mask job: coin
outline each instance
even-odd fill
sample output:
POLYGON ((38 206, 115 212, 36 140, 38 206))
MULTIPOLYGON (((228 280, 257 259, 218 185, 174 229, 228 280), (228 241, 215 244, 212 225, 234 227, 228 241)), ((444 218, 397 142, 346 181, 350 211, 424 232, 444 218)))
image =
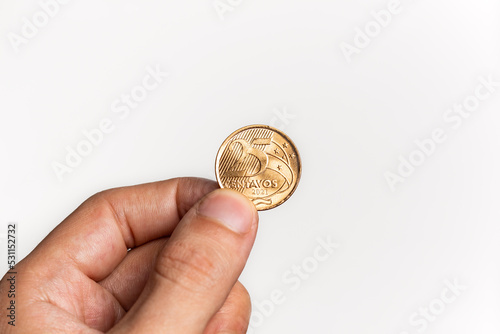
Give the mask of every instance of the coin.
POLYGON ((283 203, 290 198, 297 187, 301 174, 301 160, 296 147, 289 137, 279 130, 265 125, 250 125, 242 128, 232 133, 223 143, 218 152, 216 160, 216 177, 220 187, 236 190, 249 198, 260 211, 271 209, 283 203))

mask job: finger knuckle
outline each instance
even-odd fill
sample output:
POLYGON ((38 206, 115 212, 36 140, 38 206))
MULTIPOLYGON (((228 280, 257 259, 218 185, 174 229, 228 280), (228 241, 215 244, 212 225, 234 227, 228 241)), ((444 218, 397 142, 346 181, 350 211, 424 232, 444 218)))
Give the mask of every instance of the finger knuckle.
POLYGON ((92 213, 99 214, 109 214, 112 208, 111 203, 109 199, 110 198, 111 190, 106 190, 97 193, 88 198, 82 205, 82 209, 86 209, 92 213))
POLYGON ((201 246, 196 243, 184 241, 173 241, 159 256, 156 268, 159 275, 175 284, 194 291, 205 291, 214 287, 218 282, 223 274, 225 265, 224 256, 214 247, 201 246))

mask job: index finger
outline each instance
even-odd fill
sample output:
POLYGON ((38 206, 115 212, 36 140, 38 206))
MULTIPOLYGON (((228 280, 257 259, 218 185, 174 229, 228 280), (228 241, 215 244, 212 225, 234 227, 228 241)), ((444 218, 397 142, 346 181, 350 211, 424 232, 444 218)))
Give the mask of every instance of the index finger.
POLYGON ((141 245, 152 240, 170 235, 184 214, 200 199, 208 193, 216 189, 218 185, 213 181, 196 178, 179 178, 165 181, 107 190, 92 196, 72 213, 45 238, 29 256, 33 261, 37 258, 42 259, 42 263, 49 263, 57 265, 75 267, 91 279, 98 281, 108 276, 127 254, 127 250, 141 245))

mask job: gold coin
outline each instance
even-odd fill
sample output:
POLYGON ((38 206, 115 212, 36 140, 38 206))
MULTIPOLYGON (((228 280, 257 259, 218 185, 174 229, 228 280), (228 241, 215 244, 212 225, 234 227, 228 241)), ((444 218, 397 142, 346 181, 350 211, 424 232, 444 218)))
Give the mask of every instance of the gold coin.
POLYGON ((253 202, 259 211, 271 209, 285 202, 293 193, 297 187, 301 174, 301 163, 299 154, 293 142, 280 130, 264 125, 252 125, 240 129, 231 134, 223 143, 218 152, 216 160, 216 177, 220 187, 233 189, 243 194, 253 202))

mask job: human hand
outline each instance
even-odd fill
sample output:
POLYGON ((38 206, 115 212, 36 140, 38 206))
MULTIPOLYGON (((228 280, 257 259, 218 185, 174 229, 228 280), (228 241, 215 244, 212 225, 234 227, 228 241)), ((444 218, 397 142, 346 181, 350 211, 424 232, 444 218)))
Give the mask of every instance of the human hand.
MULTIPOLYGON (((245 264, 256 236, 258 216, 254 205, 242 195, 232 190, 218 190, 215 182, 201 179, 181 178, 154 183, 108 190, 97 194, 88 199, 59 225, 24 259, 17 266, 16 327, 8 326, 5 315, 0 323, 0 333, 149 333, 178 333, 185 334, 246 333, 250 316, 250 299, 244 287, 237 280, 245 264)), ((7 295, 8 287, 5 276, 0 285, 0 306, 8 305, 7 295)))

